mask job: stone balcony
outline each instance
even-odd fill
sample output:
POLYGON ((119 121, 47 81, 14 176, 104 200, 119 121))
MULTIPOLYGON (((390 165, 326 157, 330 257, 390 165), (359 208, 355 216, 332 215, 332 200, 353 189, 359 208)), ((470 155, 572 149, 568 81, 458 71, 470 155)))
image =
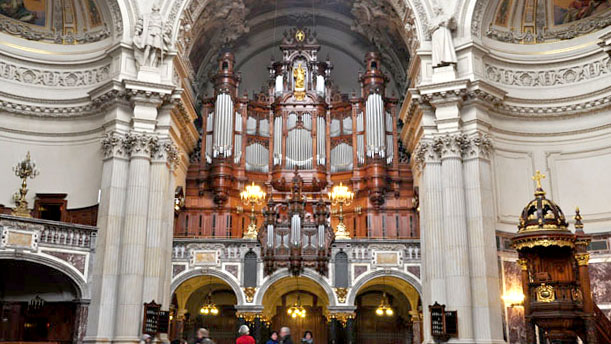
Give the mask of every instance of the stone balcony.
POLYGON ((88 289, 88 277, 95 250, 95 244, 97 233, 97 227, 54 221, 31 218, 26 218, 7 215, 0 215, 0 259, 26 260, 54 268, 67 274, 82 288, 88 289))

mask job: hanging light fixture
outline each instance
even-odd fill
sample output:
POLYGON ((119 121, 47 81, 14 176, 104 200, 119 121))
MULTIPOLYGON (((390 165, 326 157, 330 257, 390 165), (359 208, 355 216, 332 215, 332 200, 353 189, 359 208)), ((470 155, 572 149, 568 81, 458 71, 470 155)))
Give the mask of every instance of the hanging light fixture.
POLYGON ((375 310, 377 316, 391 316, 395 313, 390 305, 388 298, 385 292, 383 292, 381 302, 377 309, 375 310))
POLYGON ((204 315, 210 315, 214 316, 218 315, 219 311, 215 304, 212 302, 212 298, 211 293, 209 293, 206 298, 206 300, 200 310, 200 313, 204 315))
POLYGON ((305 318, 306 316, 306 310, 301 304, 298 281, 299 281, 298 277, 296 277, 297 291, 297 299, 295 303, 287 310, 287 314, 294 319, 299 317, 300 318, 305 318))
MULTIPOLYGON (((200 309, 200 313, 203 315, 210 315, 215 316, 219 314, 219 310, 216 306, 212 301, 212 288, 211 288, 205 299, 204 304, 200 309)), ((212 285, 212 276, 210 276, 209 279, 209 284, 212 285)))

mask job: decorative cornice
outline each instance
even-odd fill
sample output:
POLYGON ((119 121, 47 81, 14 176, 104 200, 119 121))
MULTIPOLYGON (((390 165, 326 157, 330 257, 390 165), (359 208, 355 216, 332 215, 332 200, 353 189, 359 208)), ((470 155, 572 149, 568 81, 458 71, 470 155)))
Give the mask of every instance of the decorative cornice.
POLYGON ((599 37, 600 41, 599 40, 598 44, 601 48, 611 56, 611 31, 608 32, 599 37))
POLYGON ((580 20, 569 26, 553 30, 545 30, 537 34, 531 32, 511 31, 500 30, 491 26, 486 33, 489 38, 508 43, 540 43, 552 40, 568 40, 594 31, 599 30, 611 25, 611 16, 607 15, 594 16, 589 18, 580 20))
POLYGON ((13 63, 9 63, 5 61, 0 61, 0 78, 10 81, 31 85, 37 85, 58 88, 81 87, 96 85, 106 81, 110 79, 110 63, 101 66, 89 69, 73 70, 66 71, 65 69, 48 69, 32 68, 28 66, 20 65, 13 63))
POLYGON ((487 80, 499 84, 520 87, 546 87, 571 84, 581 82, 611 74, 611 58, 607 56, 599 59, 575 66, 537 70, 524 70, 495 66, 488 63, 485 64, 485 76, 487 80))
POLYGON ((43 41, 47 43, 51 43, 67 45, 91 43, 103 40, 111 36, 110 30, 105 26, 101 29, 76 33, 69 31, 64 34, 62 29, 56 32, 49 30, 44 31, 35 29, 34 27, 4 16, 0 16, 0 32, 19 37, 25 39, 35 41, 43 41))

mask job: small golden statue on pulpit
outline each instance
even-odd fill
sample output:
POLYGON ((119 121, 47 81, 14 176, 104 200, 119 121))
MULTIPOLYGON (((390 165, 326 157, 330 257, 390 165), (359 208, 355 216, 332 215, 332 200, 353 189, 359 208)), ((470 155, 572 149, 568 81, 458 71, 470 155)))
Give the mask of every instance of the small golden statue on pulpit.
POLYGON ((299 63, 297 68, 293 70, 293 76, 295 80, 295 91, 294 93, 297 100, 301 101, 305 99, 305 76, 306 72, 301 63, 299 63))

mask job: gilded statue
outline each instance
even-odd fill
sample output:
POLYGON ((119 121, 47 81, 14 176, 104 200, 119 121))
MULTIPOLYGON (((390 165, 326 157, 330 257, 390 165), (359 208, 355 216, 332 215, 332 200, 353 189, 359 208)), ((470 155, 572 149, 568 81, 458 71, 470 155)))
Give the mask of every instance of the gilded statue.
POLYGON ((297 68, 293 70, 293 75, 295 79, 295 90, 305 90, 305 69, 303 68, 301 63, 299 63, 297 68))

